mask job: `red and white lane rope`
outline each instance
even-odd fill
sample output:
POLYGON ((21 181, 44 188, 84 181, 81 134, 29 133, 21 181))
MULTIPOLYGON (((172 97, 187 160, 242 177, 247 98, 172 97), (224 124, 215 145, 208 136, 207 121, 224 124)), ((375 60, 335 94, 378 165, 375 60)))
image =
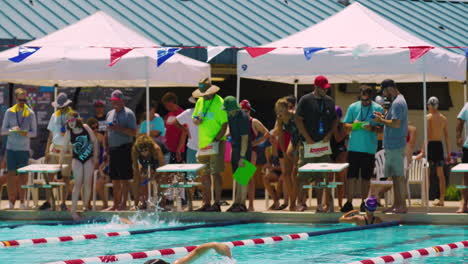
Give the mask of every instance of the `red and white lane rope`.
POLYGON ((69 236, 56 237, 42 238, 30 239, 16 240, 4 241, 0 241, 0 248, 5 247, 25 246, 37 244, 52 243, 56 243, 72 241, 77 241, 95 239, 106 237, 127 236, 131 235, 131 233, 127 231, 122 231, 120 232, 112 232, 100 234, 89 234, 69 236))
MULTIPOLYGON (((185 247, 182 247, 167 249, 154 250, 150 251, 129 253, 86 258, 53 262, 45 263, 48 264, 75 264, 98 263, 106 263, 120 261, 139 259, 147 258, 152 257, 158 257, 179 254, 186 254, 194 250, 198 246, 189 246, 185 247)), ((272 244, 278 242, 292 240, 307 240, 309 237, 308 233, 302 233, 298 234, 295 234, 252 239, 242 240, 240 241, 224 242, 224 244, 228 245, 230 248, 235 247, 255 245, 262 244, 272 244)))
POLYGON ((389 263, 397 261, 401 261, 406 259, 423 257, 426 256, 433 256, 438 253, 450 251, 455 249, 468 247, 468 240, 464 241, 453 243, 421 249, 404 252, 368 259, 359 261, 355 261, 347 264, 376 264, 389 263))

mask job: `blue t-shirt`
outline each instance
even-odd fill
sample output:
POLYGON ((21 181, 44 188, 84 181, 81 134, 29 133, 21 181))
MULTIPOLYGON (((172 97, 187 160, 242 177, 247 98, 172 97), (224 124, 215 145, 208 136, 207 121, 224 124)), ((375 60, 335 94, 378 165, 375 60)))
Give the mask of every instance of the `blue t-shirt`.
MULTIPOLYGON (((124 107, 124 109, 117 113, 114 109, 107 113, 106 119, 109 124, 117 124, 125 128, 135 129, 137 128, 135 115, 131 109, 124 107)), ((109 129, 108 131, 109 147, 116 147, 131 143, 133 142, 133 137, 125 134, 121 132, 109 129)))
MULTIPOLYGON (((458 119, 465 121, 465 128, 468 132, 468 103, 466 103, 458 115, 457 118, 458 119)), ((466 137, 463 147, 466 148, 468 148, 468 137, 466 137)))
MULTIPOLYGON (((348 146, 348 151, 368 153, 371 154, 375 154, 377 149, 377 133, 375 132, 368 131, 364 129, 360 129, 358 130, 353 130, 350 135, 348 146)), ((379 125, 374 122, 371 119, 373 112, 379 112, 384 113, 383 108, 378 104, 374 102, 368 106, 362 106, 362 103, 359 101, 350 105, 347 111, 343 122, 351 124, 356 120, 360 122, 368 122, 374 126, 379 125)))
POLYGON ((386 116, 386 120, 392 120, 396 119, 400 120, 400 126, 397 128, 392 128, 388 126, 384 126, 384 149, 398 149, 402 148, 406 146, 406 139, 408 132, 408 110, 407 105, 405 99, 403 95, 399 94, 393 101, 389 110, 386 116))
MULTIPOLYGON (((151 121, 150 122, 150 131, 152 131, 156 130, 160 132, 160 136, 165 136, 166 131, 164 123, 164 121, 159 115, 155 115, 154 119, 151 121)), ((144 120, 141 124, 139 133, 143 134, 147 133, 147 120, 144 120)))

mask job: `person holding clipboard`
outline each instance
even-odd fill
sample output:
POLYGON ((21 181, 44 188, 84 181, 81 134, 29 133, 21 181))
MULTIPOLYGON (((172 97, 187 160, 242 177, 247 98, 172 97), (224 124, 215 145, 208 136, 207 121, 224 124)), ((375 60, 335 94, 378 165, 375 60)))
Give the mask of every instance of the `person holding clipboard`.
POLYGON ((1 132, 2 135, 8 135, 8 139, 6 148, 8 176, 7 177, 7 184, 9 203, 9 208, 14 209, 15 203, 19 195, 21 201, 20 206, 21 209, 25 209, 24 201, 25 199, 25 193, 21 186, 27 183, 27 174, 21 174, 17 175, 17 169, 28 165, 30 154, 30 138, 37 136, 37 123, 35 113, 27 104, 27 92, 23 89, 20 88, 15 90, 15 98, 17 103, 6 111, 3 122, 1 132))

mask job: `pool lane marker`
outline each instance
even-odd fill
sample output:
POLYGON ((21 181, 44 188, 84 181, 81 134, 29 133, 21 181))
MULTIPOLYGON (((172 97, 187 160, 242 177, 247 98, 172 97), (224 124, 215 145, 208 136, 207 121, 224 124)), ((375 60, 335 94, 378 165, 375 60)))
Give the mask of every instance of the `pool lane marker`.
POLYGON ((151 233, 157 232, 172 231, 182 231, 192 229, 202 228, 219 227, 225 226, 245 224, 249 223, 248 221, 239 220, 235 221, 230 221, 214 223, 194 225, 182 226, 163 228, 149 229, 128 231, 112 232, 100 234, 91 234, 68 236, 54 237, 42 238, 28 239, 18 240, 0 241, 0 248, 4 248, 22 246, 28 246, 37 244, 56 243, 87 240, 102 238, 122 236, 126 236, 151 233))
POLYGON ((428 256, 434 256, 438 253, 445 252, 460 248, 464 248, 468 247, 468 240, 459 242, 436 246, 431 247, 423 249, 413 250, 405 252, 398 253, 364 260, 351 262, 347 264, 374 264, 389 263, 397 261, 401 261, 406 259, 423 257, 428 256))
MULTIPOLYGON (((312 232, 269 237, 249 239, 245 240, 226 242, 222 242, 231 248, 235 247, 248 246, 263 244, 272 244, 283 241, 307 240, 309 237, 330 234, 378 228, 398 226, 400 223, 396 221, 364 226, 356 226, 348 228, 344 228, 312 232)), ((113 255, 109 255, 70 260, 51 262, 44 264, 76 264, 99 263, 107 263, 127 260, 142 259, 152 257, 157 257, 181 254, 186 254, 194 250, 198 246, 186 246, 188 247, 183 247, 164 249, 141 252, 126 253, 113 255)))
POLYGON ((47 226, 69 225, 74 225, 91 224, 109 222, 108 220, 104 219, 96 218, 98 219, 92 219, 76 221, 65 221, 45 222, 34 222, 22 224, 8 225, 0 225, 0 229, 5 228, 13 229, 16 228, 34 225, 47 226))

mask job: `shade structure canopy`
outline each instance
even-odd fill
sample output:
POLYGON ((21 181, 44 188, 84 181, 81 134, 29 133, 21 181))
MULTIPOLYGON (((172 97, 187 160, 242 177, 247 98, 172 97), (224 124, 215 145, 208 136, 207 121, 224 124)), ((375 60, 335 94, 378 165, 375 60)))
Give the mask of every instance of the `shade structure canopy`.
POLYGON ((103 12, 100 11, 71 25, 39 39, 27 43, 22 46, 31 47, 41 47, 41 49, 20 63, 11 62, 7 59, 18 55, 18 48, 12 48, 0 53, 0 81, 23 84, 47 86, 58 85, 64 87, 91 87, 95 86, 120 87, 144 87, 148 85, 153 87, 188 86, 197 86, 199 81, 210 76, 210 65, 179 54, 174 55, 159 67, 156 67, 157 44, 151 41, 130 29, 103 12), (112 67, 107 66, 110 62, 110 47, 119 48, 145 47, 134 49, 122 57, 120 61, 112 67))
POLYGON ((413 64, 410 60, 410 51, 407 47, 417 47, 432 46, 431 44, 407 32, 360 4, 355 2, 340 12, 321 22, 302 31, 277 41, 264 45, 264 47, 274 47, 278 48, 260 57, 253 58, 245 51, 238 52, 238 64, 237 71, 240 77, 273 81, 292 84, 296 82, 304 84, 310 84, 318 74, 325 75, 331 83, 370 82, 379 82, 386 78, 391 78, 399 82, 420 82, 422 72, 426 72, 426 81, 430 82, 455 81, 464 81, 466 77, 466 57, 441 48, 433 48, 413 64), (313 54, 310 60, 305 59, 303 47, 317 47, 326 48, 313 54))

